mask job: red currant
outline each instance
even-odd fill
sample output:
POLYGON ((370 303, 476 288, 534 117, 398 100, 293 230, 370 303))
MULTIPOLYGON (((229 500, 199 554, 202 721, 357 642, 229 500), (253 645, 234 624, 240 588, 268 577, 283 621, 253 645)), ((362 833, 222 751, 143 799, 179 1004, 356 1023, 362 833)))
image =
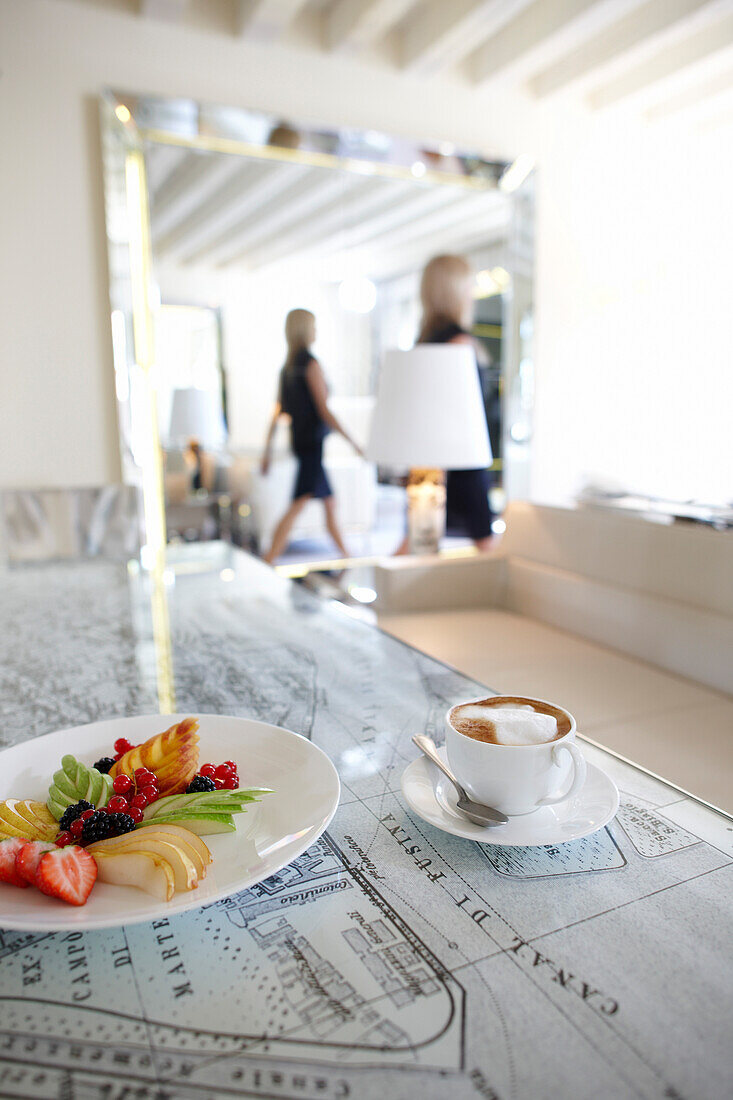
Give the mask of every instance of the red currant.
POLYGON ((214 776, 213 781, 216 789, 220 790, 224 788, 224 780, 214 776))
POLYGON ((120 795, 115 795, 109 800, 108 807, 108 811, 112 813, 126 812, 128 805, 128 799, 120 795))
POLYGON ((223 788, 232 790, 237 789, 238 785, 238 779, 232 776, 231 776, 223 781, 223 788))
POLYGON ((223 763, 234 771, 236 771, 237 767, 236 763, 231 760, 227 760, 223 763))
POLYGON ((59 847, 64 847, 72 841, 72 835, 70 831, 64 831, 59 833, 55 841, 55 845, 59 847))
POLYGON ((142 809, 135 806, 131 806, 127 812, 128 814, 136 824, 140 823, 143 819, 143 814, 142 809))
POLYGON ((124 774, 120 774, 114 778, 112 786, 115 793, 118 794, 124 794, 131 788, 132 784, 130 777, 124 774))
POLYGON ((71 823, 69 831, 73 837, 78 837, 82 833, 83 827, 83 823, 81 819, 77 818, 71 823))
POLYGON ((159 792, 156 787, 150 785, 142 787, 140 794, 146 798, 146 803, 149 804, 157 800, 159 796, 159 792))
POLYGON ((215 769, 215 774, 214 778, 218 778, 224 780, 228 779, 232 773, 232 769, 228 766, 226 764, 222 764, 215 769))
POLYGON ((116 753, 123 754, 130 750, 134 747, 128 739, 124 738, 120 738, 114 742, 114 749, 116 753))
POLYGON ((206 777, 210 778, 214 777, 216 771, 216 767, 210 763, 205 763, 199 770, 199 774, 206 777))
POLYGON ((87 820, 92 817, 95 811, 92 808, 83 812, 80 816, 80 820, 83 822, 87 820))
POLYGON ((135 808, 142 810, 148 805, 148 800, 145 794, 139 791, 132 799, 130 805, 135 808))

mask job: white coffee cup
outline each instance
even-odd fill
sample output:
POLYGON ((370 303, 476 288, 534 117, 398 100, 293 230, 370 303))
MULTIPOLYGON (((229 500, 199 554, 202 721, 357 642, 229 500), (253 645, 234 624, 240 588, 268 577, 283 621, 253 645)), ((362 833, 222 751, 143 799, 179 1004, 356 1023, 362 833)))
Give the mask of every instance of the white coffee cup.
MULTIPOLYGON (((560 712, 569 722, 569 730, 560 737, 544 743, 504 745, 478 740, 456 730, 451 723, 451 713, 466 702, 451 707, 446 716, 446 748, 448 761, 456 777, 474 799, 497 809, 508 815, 521 815, 570 799, 582 788, 586 774, 586 763, 576 743, 576 723, 572 715, 559 705, 527 697, 492 696, 492 705, 500 703, 526 705, 540 704, 560 712)), ((469 701, 481 704, 486 700, 469 701)))

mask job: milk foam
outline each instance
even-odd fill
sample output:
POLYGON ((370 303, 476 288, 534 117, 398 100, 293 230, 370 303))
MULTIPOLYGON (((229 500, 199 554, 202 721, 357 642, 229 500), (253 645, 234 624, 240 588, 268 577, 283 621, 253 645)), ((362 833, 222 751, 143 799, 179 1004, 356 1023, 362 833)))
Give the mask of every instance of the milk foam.
POLYGON ((496 742, 503 745, 529 745, 546 743, 557 737, 558 729, 556 720, 553 716, 536 711, 532 706, 510 703, 487 706, 469 704, 456 708, 455 715, 464 718, 493 724, 496 742))

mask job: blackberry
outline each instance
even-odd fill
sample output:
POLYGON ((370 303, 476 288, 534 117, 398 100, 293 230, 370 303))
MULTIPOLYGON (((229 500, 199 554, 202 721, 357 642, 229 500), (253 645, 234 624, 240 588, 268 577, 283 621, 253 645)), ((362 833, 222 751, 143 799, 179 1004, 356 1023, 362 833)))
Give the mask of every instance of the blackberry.
POLYGON ((214 782, 211 778, 200 775, 196 775, 186 788, 186 793, 197 793, 216 790, 216 786, 214 782))
POLYGON ((96 808, 92 804, 84 800, 80 801, 67 807, 62 816, 59 822, 59 827, 60 831, 65 831, 69 830, 71 824, 87 810, 96 808))
POLYGON ((115 757, 103 757, 94 764, 93 767, 102 774, 108 774, 115 762, 115 757))
POLYGON ((104 811, 94 811, 92 815, 84 821, 82 831, 79 840, 82 845, 89 844, 99 840, 105 839, 109 834, 109 825, 110 817, 104 811))
POLYGON ((111 837, 120 835, 132 831, 135 827, 135 823, 133 819, 129 814, 123 813, 107 814, 108 828, 107 836, 111 837))

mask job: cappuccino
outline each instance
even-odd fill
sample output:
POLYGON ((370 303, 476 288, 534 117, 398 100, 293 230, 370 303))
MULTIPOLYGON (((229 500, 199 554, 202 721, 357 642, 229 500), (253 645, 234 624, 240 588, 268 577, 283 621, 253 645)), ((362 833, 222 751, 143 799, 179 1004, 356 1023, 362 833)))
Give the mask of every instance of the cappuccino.
POLYGON ((571 727, 571 719, 564 711, 549 704, 524 697, 499 696, 457 706, 452 709, 449 716, 450 725, 458 732, 475 740, 493 744, 509 746, 538 745, 551 742, 567 734, 571 727))

